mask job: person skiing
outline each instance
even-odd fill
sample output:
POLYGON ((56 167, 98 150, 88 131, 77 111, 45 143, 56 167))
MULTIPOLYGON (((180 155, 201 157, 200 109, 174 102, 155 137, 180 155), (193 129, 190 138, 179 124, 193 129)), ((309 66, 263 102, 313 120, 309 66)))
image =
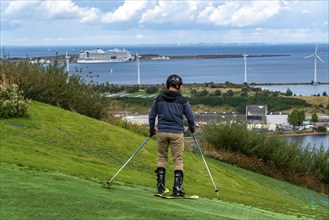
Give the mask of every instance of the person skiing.
POLYGON ((173 196, 182 196, 186 195, 182 186, 184 174, 183 165, 184 137, 184 130, 183 117, 185 116, 188 122, 189 130, 194 134, 195 128, 194 116, 190 105, 186 98, 181 95, 181 91, 183 86, 183 81, 181 77, 175 74, 168 77, 166 83, 167 89, 155 98, 149 113, 149 126, 150 138, 157 133, 157 152, 158 156, 157 163, 157 168, 155 171, 157 174, 157 189, 159 194, 163 194, 165 191, 165 180, 166 168, 168 157, 168 153, 169 145, 171 149, 174 166, 174 177, 173 196), (158 132, 155 128, 155 122, 158 115, 158 132))

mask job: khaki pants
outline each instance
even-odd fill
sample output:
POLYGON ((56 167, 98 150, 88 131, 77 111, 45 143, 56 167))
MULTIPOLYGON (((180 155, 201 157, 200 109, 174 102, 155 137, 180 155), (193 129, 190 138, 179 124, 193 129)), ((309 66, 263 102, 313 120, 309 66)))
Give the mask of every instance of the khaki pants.
POLYGON ((174 170, 179 170, 183 171, 183 163, 184 141, 184 135, 182 132, 181 134, 171 133, 159 132, 157 135, 158 145, 158 149, 157 147, 158 154, 157 167, 162 167, 166 168, 168 157, 168 153, 169 145, 171 148, 172 155, 174 166, 174 170))

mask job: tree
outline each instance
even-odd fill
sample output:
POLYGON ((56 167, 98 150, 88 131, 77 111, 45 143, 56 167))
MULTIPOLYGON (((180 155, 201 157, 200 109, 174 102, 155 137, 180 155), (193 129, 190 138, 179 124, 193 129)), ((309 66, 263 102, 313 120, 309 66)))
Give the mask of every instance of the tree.
POLYGON ((267 90, 262 90, 255 93, 256 98, 257 97, 268 97, 269 95, 269 91, 267 90))
POLYGON ((285 96, 292 96, 293 94, 293 92, 288 88, 285 94, 285 96))
POLYGON ((200 96, 205 96, 209 95, 209 91, 205 89, 200 92, 200 96))
POLYGON ((151 86, 147 88, 145 92, 149 94, 152 94, 158 92, 158 90, 159 90, 157 86, 151 86))
POLYGON ((214 93, 215 96, 221 96, 221 91, 219 90, 215 90, 214 93))
POLYGON ((322 94, 322 96, 328 96, 326 91, 325 90, 322 94))
POLYGON ((302 124, 305 119, 305 112, 303 110, 299 110, 295 109, 288 115, 288 121, 291 125, 295 126, 299 126, 302 125, 302 124))
POLYGON ((235 93, 231 90, 228 90, 225 94, 224 92, 224 96, 232 97, 234 94, 235 93))
POLYGON ((316 113, 313 113, 311 118, 311 122, 315 123, 318 122, 318 117, 316 113))
POLYGON ((240 95, 243 97, 247 97, 248 96, 248 92, 245 90, 242 91, 242 89, 240 95))

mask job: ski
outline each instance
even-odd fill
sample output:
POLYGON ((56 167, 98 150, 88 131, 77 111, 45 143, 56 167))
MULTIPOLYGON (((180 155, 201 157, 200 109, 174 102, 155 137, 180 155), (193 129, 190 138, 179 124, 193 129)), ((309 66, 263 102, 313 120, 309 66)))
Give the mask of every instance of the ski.
POLYGON ((199 196, 197 195, 190 195, 180 196, 166 195, 162 195, 161 198, 168 199, 199 199, 199 196))
POLYGON ((199 199, 199 196, 197 195, 193 195, 177 196, 172 196, 174 195, 170 194, 170 190, 169 189, 165 189, 164 193, 161 194, 159 193, 154 194, 154 196, 160 197, 166 199, 199 199))
POLYGON ((164 193, 161 194, 159 193, 154 194, 154 196, 161 197, 170 192, 170 190, 169 189, 165 189, 164 193))

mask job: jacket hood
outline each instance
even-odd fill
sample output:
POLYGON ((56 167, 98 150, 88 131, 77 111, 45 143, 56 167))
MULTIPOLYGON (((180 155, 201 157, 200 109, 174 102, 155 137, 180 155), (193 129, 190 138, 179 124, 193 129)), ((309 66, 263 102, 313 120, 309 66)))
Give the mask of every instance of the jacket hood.
POLYGON ((182 96, 180 92, 165 90, 161 95, 166 101, 171 102, 177 99, 182 96))

